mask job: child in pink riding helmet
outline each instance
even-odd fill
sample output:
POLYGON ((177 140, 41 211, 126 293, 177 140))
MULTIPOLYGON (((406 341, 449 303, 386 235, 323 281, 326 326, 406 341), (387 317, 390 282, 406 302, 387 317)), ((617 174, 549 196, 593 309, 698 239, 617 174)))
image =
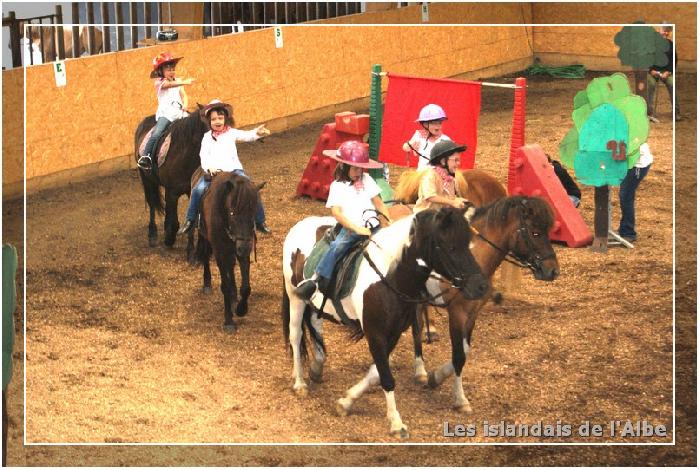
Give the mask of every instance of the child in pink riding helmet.
POLYGON ((181 57, 173 57, 171 53, 165 52, 160 54, 153 59, 153 68, 150 77, 155 79, 154 85, 158 101, 158 106, 155 117, 156 125, 144 149, 144 153, 139 159, 137 163, 140 168, 148 171, 152 166, 152 159, 151 154, 159 138, 169 125, 176 120, 188 116, 186 111, 188 100, 184 87, 193 84, 194 78, 179 79, 175 77, 175 68, 181 57))
POLYGON ((337 151, 327 149, 323 154, 340 162, 336 167, 334 179, 330 187, 326 205, 342 228, 333 242, 331 242, 329 250, 320 261, 312 278, 302 281, 297 287, 295 292, 301 299, 309 300, 319 287, 323 291, 332 275, 337 261, 354 245, 364 237, 370 236, 373 231, 366 227, 367 220, 375 215, 365 211, 380 213, 390 223, 380 194, 381 190, 372 177, 363 170, 383 168, 382 164, 370 159, 367 145, 357 141, 345 141, 337 151))
POLYGON ((448 136, 442 133, 442 122, 447 119, 447 115, 441 106, 434 104, 428 104, 420 110, 417 122, 424 128, 417 130, 408 142, 404 143, 403 148, 405 152, 413 151, 419 157, 418 162, 417 169, 421 169, 429 166, 431 151, 436 143, 443 140, 451 140, 448 136))

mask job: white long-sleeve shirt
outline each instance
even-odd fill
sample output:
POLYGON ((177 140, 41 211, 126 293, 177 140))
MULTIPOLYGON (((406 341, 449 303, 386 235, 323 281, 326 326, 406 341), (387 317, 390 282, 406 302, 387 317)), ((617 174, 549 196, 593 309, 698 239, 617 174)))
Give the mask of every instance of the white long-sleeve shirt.
POLYGON ((242 170, 243 168, 238 156, 237 150, 236 141, 241 141, 248 142, 260 139, 255 130, 245 131, 231 127, 228 131, 218 136, 216 140, 212 137, 212 131, 207 132, 202 139, 200 154, 201 167, 207 171, 215 170, 217 169, 229 172, 238 169, 242 170))

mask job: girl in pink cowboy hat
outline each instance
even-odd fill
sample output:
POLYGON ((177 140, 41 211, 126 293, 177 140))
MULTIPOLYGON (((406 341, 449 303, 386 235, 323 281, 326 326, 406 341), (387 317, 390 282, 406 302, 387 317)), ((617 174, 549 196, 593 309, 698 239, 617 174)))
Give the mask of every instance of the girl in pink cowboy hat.
POLYGON ((442 133, 442 122, 447 119, 447 115, 442 107, 436 104, 427 104, 420 110, 419 115, 415 122, 419 123, 423 129, 416 130, 413 136, 402 146, 405 152, 413 151, 418 157, 417 169, 419 170, 428 166, 432 149, 436 143, 445 140, 451 140, 448 136, 442 133))
POLYGON ((193 84, 194 78, 179 79, 175 77, 176 65, 183 57, 174 57, 168 51, 160 54, 153 59, 153 68, 149 77, 154 79, 154 85, 158 101, 158 108, 155 115, 156 125, 144 149, 144 155, 140 156, 137 165, 144 170, 151 170, 152 164, 151 154, 156 143, 169 124, 180 118, 187 116, 186 110, 188 102, 184 86, 193 84))
POLYGON ((335 168, 334 181, 330 187, 326 205, 342 228, 326 253, 319 263, 313 277, 303 281, 296 287, 296 294, 301 298, 307 300, 312 297, 317 288, 325 289, 337 262, 352 246, 364 237, 371 235, 372 231, 364 225, 373 217, 375 211, 383 215, 390 224, 380 195, 381 190, 372 177, 363 170, 368 169, 384 168, 381 163, 370 160, 367 145, 357 141, 347 141, 342 144, 337 151, 327 149, 323 154, 340 162, 335 168), (367 209, 371 212, 366 214, 367 209))

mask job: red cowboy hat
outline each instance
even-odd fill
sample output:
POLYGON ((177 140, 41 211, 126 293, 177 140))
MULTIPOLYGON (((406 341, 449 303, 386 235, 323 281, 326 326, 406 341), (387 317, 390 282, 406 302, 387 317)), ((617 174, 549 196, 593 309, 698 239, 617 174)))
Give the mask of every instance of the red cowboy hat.
POLYGON ((346 164, 366 169, 376 169, 383 168, 383 164, 369 158, 368 144, 357 141, 346 141, 336 150, 327 150, 323 151, 324 155, 346 164))
POLYGON ((178 64, 176 63, 183 58, 181 57, 173 57, 169 52, 161 53, 153 59, 153 69, 150 75, 151 78, 155 78, 158 76, 157 73, 160 67, 168 63, 178 64))

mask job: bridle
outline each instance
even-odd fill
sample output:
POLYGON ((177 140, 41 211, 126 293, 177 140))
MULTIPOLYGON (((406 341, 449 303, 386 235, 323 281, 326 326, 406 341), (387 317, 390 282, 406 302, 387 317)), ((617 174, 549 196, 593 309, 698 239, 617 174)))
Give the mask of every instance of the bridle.
POLYGON ((543 262, 548 259, 556 257, 553 251, 549 254, 542 256, 538 253, 532 235, 528 230, 522 206, 518 210, 519 222, 519 226, 516 230, 516 239, 523 239, 528 251, 526 255, 521 255, 510 250, 504 249, 489 240, 483 235, 470 223, 470 227, 473 233, 492 247, 504 255, 504 260, 519 267, 528 269, 534 273, 541 273, 543 268, 543 262))
POLYGON ((257 236, 255 232, 255 228, 253 226, 252 238, 247 238, 235 236, 232 232, 230 226, 230 219, 234 216, 236 208, 230 210, 229 215, 226 222, 225 231, 230 240, 233 242, 234 246, 240 241, 243 242, 252 242, 252 249, 254 260, 254 262, 257 262, 257 252, 256 248, 257 242, 257 236))
MULTIPOLYGON (((462 287, 456 284, 464 280, 460 275, 454 274, 454 264, 451 258, 439 244, 429 244, 428 258, 427 263, 420 258, 417 259, 419 269, 415 271, 426 270, 428 266, 432 266, 433 252, 437 250, 440 262, 442 262, 444 270, 447 272, 447 277, 440 274, 432 274, 432 267, 428 277, 441 282, 445 282, 450 285, 435 295, 429 295, 424 288, 420 295, 414 297, 401 292, 398 288, 391 284, 387 278, 375 264, 365 249, 363 251, 363 256, 382 282, 403 301, 407 303, 420 304, 428 303, 438 307, 446 307, 461 291, 462 287), (445 294, 454 288, 457 291, 454 296, 443 304, 438 304, 434 301, 439 298, 444 298, 445 294)), ((367 240, 383 251, 383 249, 374 239, 370 238, 367 240)), ((414 231, 416 222, 414 218, 413 225, 414 231)), ((378 215, 385 217, 385 215, 377 212, 378 215)))

